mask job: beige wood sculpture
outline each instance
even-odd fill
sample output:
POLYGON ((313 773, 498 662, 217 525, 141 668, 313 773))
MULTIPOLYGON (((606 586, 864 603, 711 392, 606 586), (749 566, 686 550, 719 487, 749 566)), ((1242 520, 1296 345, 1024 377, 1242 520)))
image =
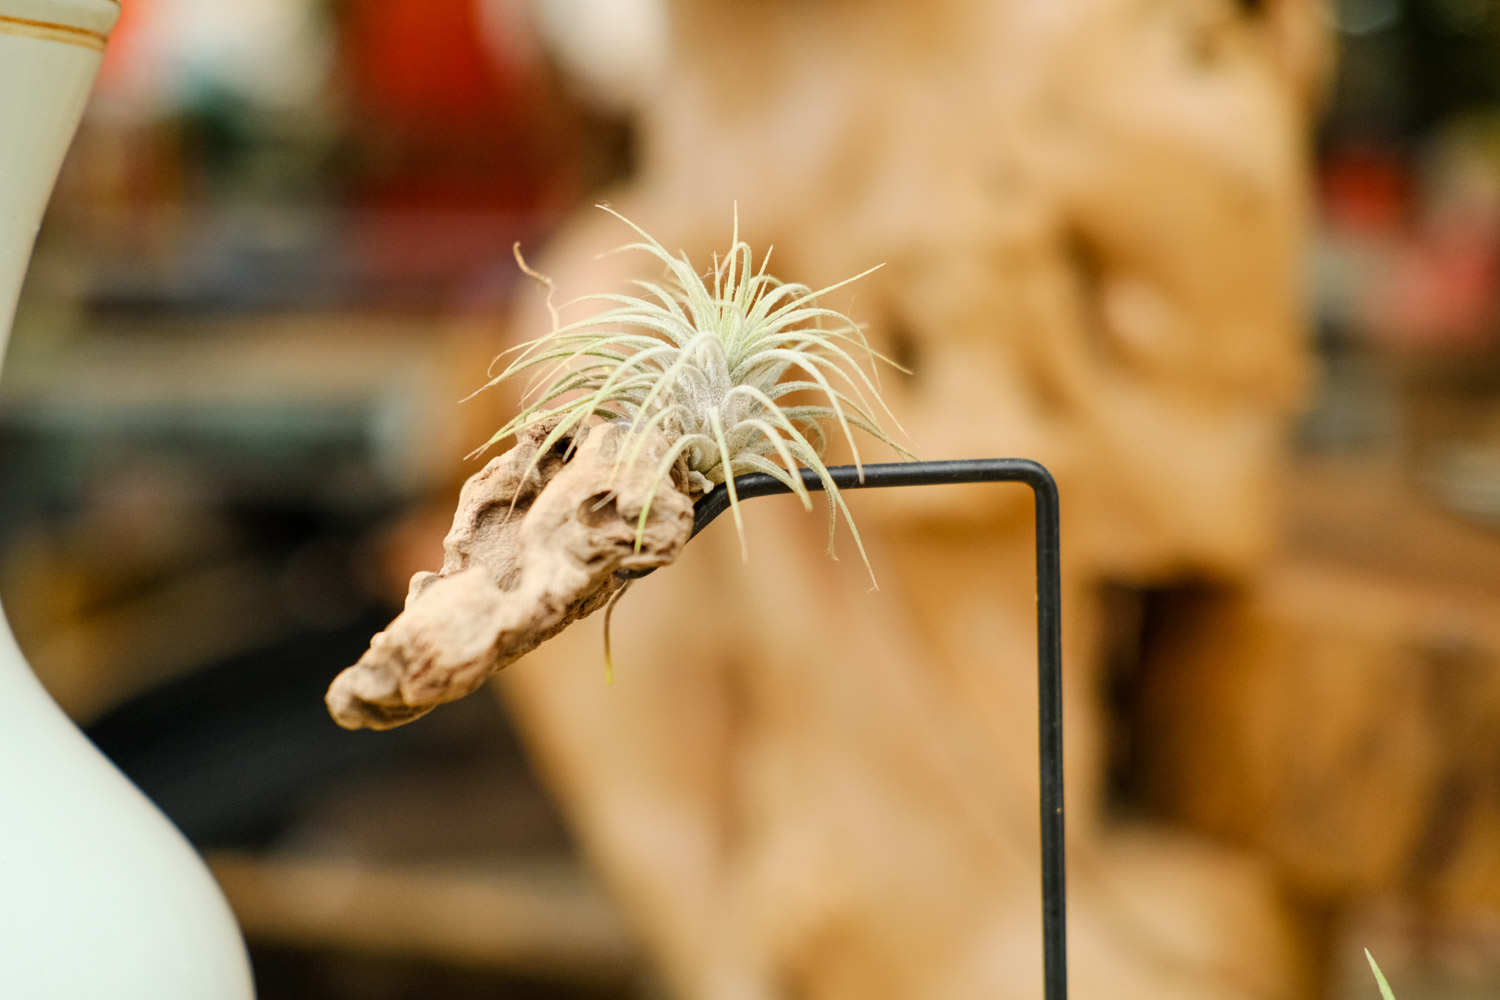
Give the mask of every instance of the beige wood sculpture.
MULTIPOLYGON (((1456 519, 1416 491, 1403 455, 1301 461, 1287 494, 1293 541, 1250 586, 1176 602, 1171 609, 1173 627, 1147 646, 1137 779, 1154 808, 1214 834, 1250 846, 1274 864, 1284 886, 1326 912, 1350 921, 1360 906, 1406 907, 1422 929, 1417 947, 1403 946, 1438 967, 1461 965, 1464 949, 1491 937, 1500 905, 1500 786, 1493 780, 1500 725, 1500 536, 1484 525, 1456 519)), ((1478 947, 1478 967, 1494 970, 1493 943, 1478 947)))
MULTIPOLYGON (((1322 59, 1313 0, 1165 0, 681 2, 671 9, 670 85, 638 110, 644 152, 638 177, 612 200, 664 243, 701 261, 726 243, 732 202, 753 247, 775 244, 778 274, 816 286, 885 262, 838 304, 916 376, 887 382, 886 395, 921 458, 1021 455, 1043 460, 1060 481, 1063 509, 1071 972, 1075 995, 1120 998, 1262 998, 1303 996, 1306 982, 1291 920, 1266 873, 1249 860, 1181 835, 1124 827, 1103 812, 1096 589, 1104 579, 1159 580, 1188 569, 1233 577, 1253 571, 1272 528, 1270 488, 1285 416, 1303 380, 1298 279, 1304 220, 1304 138, 1322 59)), ((605 685, 594 622, 559 635, 501 674, 504 693, 543 773, 678 996, 708 1000, 1039 997, 1040 953, 1031 510, 1024 488, 985 486, 851 496, 882 588, 872 593, 858 559, 826 559, 822 519, 783 499, 747 507, 748 565, 730 529, 713 528, 629 594, 615 618, 616 682, 605 685)), ((616 220, 586 212, 539 263, 566 296, 620 288, 636 261, 595 255, 623 241, 616 220)), ((540 297, 515 323, 518 340, 548 325, 540 297)))

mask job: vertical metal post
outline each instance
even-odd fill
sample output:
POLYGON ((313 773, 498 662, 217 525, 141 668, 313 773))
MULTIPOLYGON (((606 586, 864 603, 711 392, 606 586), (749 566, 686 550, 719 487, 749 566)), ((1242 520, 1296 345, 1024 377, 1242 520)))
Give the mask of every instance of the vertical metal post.
POLYGON ((1061 657, 1060 514, 1056 483, 1046 469, 1038 465, 1031 480, 1035 501, 1038 654, 1038 698, 1040 813, 1042 850, 1044 997, 1048 1000, 1065 1000, 1067 994, 1065 850, 1061 657))

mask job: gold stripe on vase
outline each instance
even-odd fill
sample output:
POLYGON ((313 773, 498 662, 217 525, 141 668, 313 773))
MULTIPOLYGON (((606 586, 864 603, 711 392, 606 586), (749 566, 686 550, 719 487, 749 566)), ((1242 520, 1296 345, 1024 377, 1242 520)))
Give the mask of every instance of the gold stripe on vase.
POLYGON ((9 34, 76 45, 100 51, 105 48, 106 34, 63 24, 4 15, 0 15, 0 34, 9 34))

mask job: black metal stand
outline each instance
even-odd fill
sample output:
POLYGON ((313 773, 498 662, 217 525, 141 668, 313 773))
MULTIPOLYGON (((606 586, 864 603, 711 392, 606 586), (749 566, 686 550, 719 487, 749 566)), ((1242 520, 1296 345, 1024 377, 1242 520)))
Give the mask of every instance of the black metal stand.
MULTIPOLYGON (((1065 1000, 1067 993, 1065 872, 1063 788, 1060 602, 1060 538, 1058 492, 1051 474, 1037 462, 1023 459, 980 459, 865 465, 862 479, 854 466, 836 466, 828 470, 839 490, 991 482, 1023 482, 1031 487, 1035 500, 1038 664, 1038 701, 1044 986, 1044 1000, 1065 1000)), ((767 475, 753 474, 735 478, 736 494, 741 499, 791 492, 785 485, 767 475)), ((729 507, 728 489, 717 489, 698 501, 695 510, 694 536, 729 507)), ((803 468, 800 478, 809 491, 821 491, 824 484, 814 472, 803 468)))

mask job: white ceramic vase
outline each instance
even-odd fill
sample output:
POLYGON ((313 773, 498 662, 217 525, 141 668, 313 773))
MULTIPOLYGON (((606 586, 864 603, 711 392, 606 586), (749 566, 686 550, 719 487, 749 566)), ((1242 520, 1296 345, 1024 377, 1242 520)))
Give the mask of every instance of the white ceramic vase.
MULTIPOLYGON (((0 609, 0 996, 40 1000, 237 1000, 254 995, 243 944, 226 903, 202 862, 178 831, 72 725, 31 675, 0 609)), ((0 362, 3 356, 20 286, 46 201, 80 116, 107 38, 121 9, 115 0, 0 0, 0 362)))

